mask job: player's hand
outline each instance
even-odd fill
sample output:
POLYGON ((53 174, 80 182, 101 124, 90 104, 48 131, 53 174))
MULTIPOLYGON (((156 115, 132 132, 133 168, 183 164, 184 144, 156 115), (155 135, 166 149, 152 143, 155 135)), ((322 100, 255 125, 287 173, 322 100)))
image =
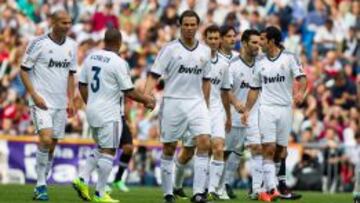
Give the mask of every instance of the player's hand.
POLYGON ((242 113, 245 111, 245 105, 240 102, 241 101, 236 101, 234 105, 235 108, 237 112, 242 113))
POLYGON ((35 105, 41 109, 46 110, 48 109, 45 101, 42 97, 37 94, 36 94, 32 96, 33 102, 34 100, 35 105))
POLYGON ((232 123, 231 118, 227 118, 225 124, 225 132, 228 133, 231 131, 232 123))
POLYGON ((146 108, 153 110, 154 109, 156 104, 156 100, 154 96, 152 95, 147 95, 144 97, 147 97, 147 102, 144 104, 146 108))
POLYGON ((301 105, 304 101, 305 97, 305 95, 300 92, 299 92, 295 94, 293 98, 294 98, 294 102, 296 106, 297 106, 301 105))
POLYGON ((70 118, 74 116, 75 114, 75 107, 73 102, 71 101, 70 101, 66 110, 67 110, 68 117, 70 118))
POLYGON ((241 120, 242 124, 244 124, 246 127, 248 124, 248 122, 249 112, 245 110, 241 116, 241 120))

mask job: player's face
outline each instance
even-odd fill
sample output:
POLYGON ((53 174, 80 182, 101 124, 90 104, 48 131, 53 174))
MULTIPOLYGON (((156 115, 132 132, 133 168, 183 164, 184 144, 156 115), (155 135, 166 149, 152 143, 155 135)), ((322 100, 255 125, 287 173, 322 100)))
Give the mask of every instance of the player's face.
POLYGON ((53 28, 55 32, 60 33, 58 34, 66 35, 70 29, 72 24, 71 19, 69 15, 64 13, 61 13, 55 21, 54 24, 53 28))
POLYGON ((255 35, 251 35, 249 40, 246 44, 245 48, 248 54, 253 57, 257 56, 259 50, 259 46, 260 42, 261 41, 259 36, 255 35))
POLYGON ((199 25, 198 25, 196 17, 194 17, 190 16, 192 17, 184 17, 181 26, 181 33, 182 37, 188 39, 192 39, 194 38, 199 25))
POLYGON ((227 34, 222 37, 222 41, 221 42, 223 47, 230 50, 234 48, 236 41, 236 32, 235 34, 234 30, 229 30, 227 34))
POLYGON ((218 32, 210 32, 206 34, 206 36, 205 40, 206 44, 210 47, 212 51, 218 50, 220 43, 220 33, 218 32))
POLYGON ((260 44, 259 44, 263 52, 267 52, 265 51, 266 47, 265 49, 266 44, 265 46, 267 40, 266 37, 266 33, 261 33, 260 36, 260 44))

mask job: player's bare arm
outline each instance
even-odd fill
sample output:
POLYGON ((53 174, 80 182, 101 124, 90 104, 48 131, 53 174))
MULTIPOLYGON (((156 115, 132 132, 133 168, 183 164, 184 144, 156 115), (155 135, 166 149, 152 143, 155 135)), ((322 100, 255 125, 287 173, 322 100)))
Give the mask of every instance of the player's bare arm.
POLYGON ((81 97, 86 105, 87 102, 88 94, 88 89, 87 84, 83 83, 79 83, 79 90, 81 97))
POLYGON ((30 95, 34 102, 36 106, 44 110, 47 110, 47 106, 45 100, 39 95, 38 95, 33 86, 30 80, 29 73, 26 69, 25 71, 23 67, 20 72, 20 76, 23 83, 26 89, 26 90, 30 95))
POLYGON ((123 91, 126 97, 127 97, 131 99, 144 104, 146 108, 153 109, 154 109, 156 102, 154 97, 149 95, 150 94, 143 94, 137 90, 133 89, 125 91, 123 91))
POLYGON ((67 84, 68 101, 68 114, 71 118, 73 116, 75 112, 74 105, 75 86, 75 81, 74 74, 76 73, 72 72, 69 72, 68 85, 67 84))
POLYGON ((208 79, 203 79, 203 82, 202 89, 206 103, 209 108, 210 93, 211 89, 211 81, 208 79))
POLYGON ((230 102, 230 91, 228 90, 222 90, 221 93, 221 97, 223 105, 225 110, 226 116, 225 129, 227 133, 230 132, 232 124, 231 119, 230 102))
POLYGON ((147 77, 146 83, 145 86, 144 94, 147 95, 152 95, 152 92, 156 85, 158 81, 159 77, 159 76, 153 73, 149 73, 147 77))
POLYGON ((229 99, 231 104, 233 105, 237 112, 242 113, 245 111, 245 104, 244 104, 235 97, 233 92, 231 91, 229 91, 229 99))
POLYGON ((241 118, 242 123, 246 125, 247 125, 248 117, 249 117, 249 113, 256 101, 258 97, 260 90, 258 89, 250 89, 248 93, 247 102, 246 100, 245 110, 241 118))
POLYGON ((305 99, 307 95, 307 80, 306 76, 301 76, 296 78, 296 79, 299 83, 299 88, 296 92, 294 96, 294 101, 296 105, 299 105, 304 102, 305 99))

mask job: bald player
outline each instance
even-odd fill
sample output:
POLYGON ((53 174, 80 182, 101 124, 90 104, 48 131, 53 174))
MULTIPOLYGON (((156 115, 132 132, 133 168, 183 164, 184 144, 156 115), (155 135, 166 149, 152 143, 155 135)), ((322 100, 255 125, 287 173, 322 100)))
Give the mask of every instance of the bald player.
POLYGON ((71 27, 71 17, 64 11, 57 11, 51 17, 52 32, 38 37, 29 43, 22 61, 20 75, 23 83, 30 97, 29 102, 32 119, 36 129, 36 132, 39 136, 38 150, 36 153, 36 165, 37 181, 33 199, 46 201, 48 200, 47 185, 47 175, 51 167, 55 147, 59 139, 64 138, 64 133, 67 116, 67 107, 69 116, 73 116, 74 79, 74 73, 76 73, 76 43, 66 35, 71 27))

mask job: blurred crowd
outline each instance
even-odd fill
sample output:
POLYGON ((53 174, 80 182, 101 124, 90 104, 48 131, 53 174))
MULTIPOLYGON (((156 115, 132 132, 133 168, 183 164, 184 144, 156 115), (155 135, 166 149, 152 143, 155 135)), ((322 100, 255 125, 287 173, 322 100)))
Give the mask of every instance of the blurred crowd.
MULTIPOLYGON (((262 29, 270 25, 276 26, 282 29, 285 48, 299 56, 309 81, 309 95, 303 105, 295 108, 293 132, 291 142, 301 144, 304 148, 304 154, 301 161, 296 167, 295 176, 302 177, 303 169, 310 164, 314 168, 320 161, 327 166, 319 173, 323 175, 323 191, 339 190, 338 182, 343 181, 342 190, 350 190, 353 177, 351 173, 353 165, 352 155, 354 147, 360 145, 359 131, 360 127, 360 1, 356 0, 112 0, 0 0, 0 134, 13 135, 34 135, 34 129, 27 104, 27 95, 19 76, 21 60, 27 43, 36 36, 46 33, 50 30, 49 14, 59 9, 65 9, 71 14, 73 23, 69 36, 75 39, 78 44, 78 70, 81 70, 84 59, 91 50, 102 47, 101 40, 106 27, 115 27, 120 29, 123 37, 123 45, 119 54, 130 63, 132 78, 137 88, 144 88, 146 75, 161 47, 169 41, 179 37, 178 18, 180 13, 187 9, 194 9, 203 21, 197 38, 201 39, 201 33, 207 25, 215 23, 219 25, 227 24, 235 26, 239 33, 238 38, 244 30, 251 28, 262 29)), ((159 129, 157 121, 157 111, 149 113, 140 105, 127 100, 127 115, 134 138, 140 141, 157 141, 159 137, 159 129)), ((76 116, 68 119, 66 131, 69 136, 88 137, 88 127, 84 111, 84 105, 78 94, 75 100, 77 111, 76 116)), ((161 98, 161 91, 164 84, 160 82, 157 88, 157 97, 161 98)), ((241 46, 239 39, 235 49, 239 50, 241 46)), ((150 161, 148 168, 154 167, 150 161)))

